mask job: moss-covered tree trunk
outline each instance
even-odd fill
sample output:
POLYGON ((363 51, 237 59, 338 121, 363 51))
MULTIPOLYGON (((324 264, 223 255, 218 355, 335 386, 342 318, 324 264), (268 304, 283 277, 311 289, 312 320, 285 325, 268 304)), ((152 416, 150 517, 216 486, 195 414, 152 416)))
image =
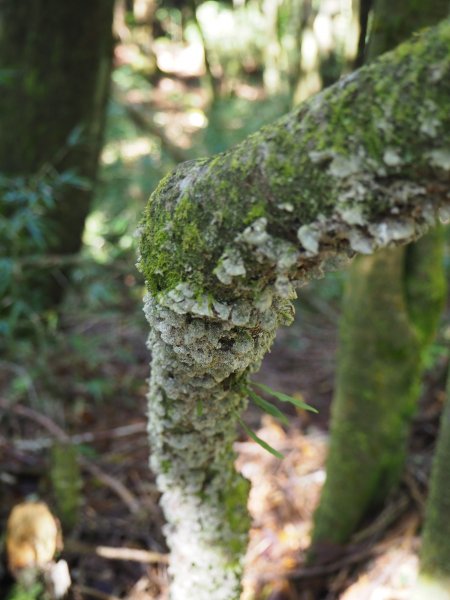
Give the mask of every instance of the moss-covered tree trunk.
POLYGON ((249 373, 257 368, 279 325, 291 319, 294 287, 322 274, 357 253, 370 253, 378 248, 406 243, 422 235, 439 217, 449 216, 450 24, 449 20, 331 87, 224 154, 183 164, 161 182, 148 204, 141 231, 140 266, 147 283, 146 313, 151 326, 149 343, 153 356, 149 406, 149 429, 152 452, 152 464, 157 473, 171 551, 172 600, 238 600, 247 522, 245 515, 246 485, 233 469, 232 440, 237 419, 245 404, 245 386, 249 373))
POLYGON ((447 399, 441 419, 440 428, 433 464, 429 493, 426 510, 424 529, 422 535, 422 544, 420 560, 420 576, 413 596, 413 600, 450 600, 450 484, 449 473, 450 451, 450 376, 447 385, 447 399))
MULTIPOLYGON (((399 481, 403 467, 410 421, 419 395, 423 353, 434 334, 445 296, 445 279, 443 269, 443 240, 441 231, 437 230, 411 247, 384 251, 371 257, 356 259, 351 268, 344 302, 340 333, 339 358, 335 397, 333 402, 329 456, 327 463, 327 478, 315 517, 311 558, 322 545, 346 543, 368 511, 379 506, 399 481)), ((438 0, 418 8, 412 2, 382 0, 376 2, 367 60, 391 48, 417 29, 448 14, 448 1, 438 0)))
MULTIPOLYGON (((74 171, 78 176, 87 179, 90 189, 82 189, 69 183, 59 190, 55 205, 46 217, 48 224, 47 251, 52 254, 71 254, 79 251, 85 218, 88 212, 96 173, 103 132, 112 58, 112 19, 114 0, 80 0, 76 2, 66 2, 58 0, 2 0, 0 7, 0 174, 10 177, 34 175, 46 165, 60 172, 74 171)), ((60 298, 64 277, 54 278, 51 272, 44 271, 34 276, 27 272, 29 291, 42 300, 42 308, 51 305, 60 298), (36 295, 36 287, 42 292, 36 295)), ((0 210, 12 210, 4 203, 0 202, 0 210)), ((40 309, 38 300, 34 308, 40 309)))
POLYGON ((405 292, 405 248, 387 249, 369 257, 358 258, 351 267, 343 304, 343 313, 340 326, 340 352, 335 396, 332 408, 332 424, 326 482, 315 518, 314 544, 339 544, 347 541, 369 509, 379 506, 399 480, 404 463, 410 420, 415 411, 420 386, 423 347, 434 331, 444 296, 445 286, 442 270, 442 254, 441 231, 435 231, 416 243, 415 275, 407 280, 415 285, 415 303, 405 292), (431 322, 423 323, 423 329, 411 316, 417 313, 418 319, 422 316, 431 322))

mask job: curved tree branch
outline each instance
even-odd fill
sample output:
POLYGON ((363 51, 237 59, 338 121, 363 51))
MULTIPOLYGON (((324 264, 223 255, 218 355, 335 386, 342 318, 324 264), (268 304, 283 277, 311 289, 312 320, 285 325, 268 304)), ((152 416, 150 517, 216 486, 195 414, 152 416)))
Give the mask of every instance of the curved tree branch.
POLYGON ((251 296, 275 277, 268 274, 268 264, 299 279, 331 253, 343 251, 368 253, 391 242, 407 242, 436 220, 433 209, 447 201, 450 160, 449 134, 450 128, 450 24, 447 20, 333 86, 229 151, 215 157, 186 163, 162 181, 148 204, 141 246, 142 268, 152 293, 167 292, 181 282, 189 282, 198 291, 207 291, 221 297, 251 296), (277 264, 267 247, 280 241, 293 263, 289 268, 277 264), (268 229, 267 241, 254 241, 256 230, 268 229))
POLYGON ((233 600, 238 598, 248 522, 245 516, 246 484, 234 471, 232 446, 236 423, 246 401, 247 374, 257 369, 279 325, 291 321, 294 286, 359 253, 371 253, 377 248, 411 241, 435 223, 439 215, 449 216, 450 124, 450 23, 449 19, 330 88, 233 149, 214 158, 187 162, 162 181, 150 200, 141 230, 140 265, 149 288, 145 310, 152 329, 149 341, 153 357, 149 404, 149 432, 152 444, 152 465, 158 475, 171 550, 172 599, 233 600))

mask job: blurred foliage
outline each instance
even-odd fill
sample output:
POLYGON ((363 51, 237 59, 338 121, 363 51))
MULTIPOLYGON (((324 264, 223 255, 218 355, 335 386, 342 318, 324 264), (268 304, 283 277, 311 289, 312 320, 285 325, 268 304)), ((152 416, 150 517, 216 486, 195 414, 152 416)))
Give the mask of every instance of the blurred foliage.
POLYGON ((52 445, 51 454, 50 477, 58 515, 64 531, 70 531, 75 525, 79 516, 79 509, 81 505, 81 499, 82 479, 76 449, 73 445, 69 444, 56 443, 52 445))
POLYGON ((36 322, 40 320, 34 311, 36 291, 30 287, 23 275, 27 269, 39 268, 39 258, 44 259, 54 239, 51 220, 47 217, 54 207, 58 197, 67 187, 85 188, 88 184, 85 179, 81 178, 72 169, 59 173, 49 165, 45 165, 38 173, 32 176, 8 177, 0 173, 0 194, 2 211, 0 215, 0 337, 12 338, 18 326, 25 321, 36 322))
MULTIPOLYGON (((10 178, 0 175, 0 347, 0 389, 11 404, 22 402, 48 415, 69 433, 78 426, 89 428, 102 427, 103 411, 117 412, 144 406, 149 357, 144 344, 148 329, 142 310, 143 281, 136 269, 136 229, 148 198, 162 177, 177 165, 173 145, 188 159, 224 151, 264 125, 280 116, 292 105, 296 85, 317 78, 303 95, 337 79, 350 63, 344 45, 343 17, 326 9, 330 2, 279 0, 274 24, 269 22, 268 2, 257 0, 239 3, 209 1, 200 4, 197 13, 203 39, 185 5, 161 0, 148 17, 127 13, 120 33, 107 117, 107 127, 93 206, 85 227, 83 250, 72 267, 71 282, 64 302, 58 309, 37 314, 30 310, 34 289, 23 290, 22 272, 31 265, 37 272, 52 243, 52 225, 45 218, 65 186, 83 186, 87 184, 72 171, 59 173, 46 166, 32 176, 10 178), (206 49, 213 72, 220 82, 220 95, 212 101, 208 93, 202 54, 206 49), (270 43, 276 55, 272 68, 279 69, 281 85, 273 92, 266 87, 265 78, 270 43), (331 50, 319 40, 319 24, 327 34, 331 50), (149 125, 135 119, 133 111, 139 109, 149 125), (24 321, 35 335, 21 336, 24 321), (163 54, 172 70, 163 70, 161 58, 163 54), (193 69, 194 58, 200 56, 199 68, 193 69)), ((299 350, 309 343, 301 334, 307 321, 337 325, 346 272, 339 271, 299 289, 295 322, 283 343, 299 350)), ((49 473, 60 519, 70 528, 80 505, 79 477, 75 465, 75 451, 67 457, 64 449, 54 450, 49 473), (66 458, 73 476, 66 477, 66 458)), ((432 370, 445 359, 450 337, 446 323, 427 356, 427 367, 432 370)), ((10 593, 9 600, 37 599, 42 590, 25 591, 17 585, 10 593)), ((98 451, 87 445, 78 445, 76 452, 91 457, 98 451)), ((257 400, 266 412, 275 412, 265 398, 257 400)), ((80 134, 76 129, 71 140, 75 144, 80 134)), ((334 6, 350 6, 343 0, 334 6)))
MULTIPOLYGON (((52 242, 52 230, 43 217, 52 208, 63 185, 86 185, 74 172, 56 173, 47 166, 31 177, 0 178, 0 191, 5 209, 0 212, 0 335, 6 360, 0 366, 12 402, 28 397, 32 403, 52 402, 54 413, 64 419, 64 411, 54 405, 61 398, 70 399, 72 409, 81 413, 87 405, 102 403, 121 395, 131 399, 142 383, 131 367, 147 360, 143 342, 147 329, 142 310, 143 281, 133 266, 136 261, 136 228, 148 198, 160 179, 175 166, 174 145, 187 159, 222 152, 286 111, 292 103, 292 80, 306 78, 322 69, 322 81, 334 80, 349 66, 345 25, 351 21, 351 2, 280 0, 274 15, 269 12, 275 6, 264 0, 242 2, 198 2, 197 16, 203 36, 194 22, 191 4, 160 0, 157 5, 143 1, 134 3, 135 13, 125 12, 119 34, 99 180, 96 187, 93 208, 85 227, 83 250, 72 271, 71 283, 63 305, 58 310, 34 315, 27 305, 35 290, 21 291, 21 272, 30 261, 36 269, 52 242), (269 93, 263 82, 270 44, 276 50, 275 68, 279 70, 283 85, 277 93, 269 93), (202 55, 206 50, 215 76, 221 81, 221 95, 213 101, 208 97, 202 55), (19 323, 24 320, 35 329, 32 339, 21 337, 19 323), (144 123, 134 116, 137 108, 145 118, 144 123), (198 66, 192 67, 200 55, 198 66)), ((340 272, 302 288, 297 306, 296 326, 312 312, 336 322, 345 274, 340 272)), ((430 364, 442 355, 441 345, 430 353, 430 364)), ((80 135, 75 130, 72 142, 80 135)))
POLYGON ((30 586, 25 587, 18 583, 13 586, 7 597, 7 600, 41 600, 47 596, 43 596, 43 588, 41 584, 37 583, 29 587, 30 586))

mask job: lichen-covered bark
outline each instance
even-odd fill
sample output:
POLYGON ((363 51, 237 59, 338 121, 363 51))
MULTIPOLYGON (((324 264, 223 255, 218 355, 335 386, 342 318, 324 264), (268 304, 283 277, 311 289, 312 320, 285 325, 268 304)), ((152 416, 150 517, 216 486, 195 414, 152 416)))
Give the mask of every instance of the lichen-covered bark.
POLYGON ((450 480, 448 474, 448 467, 450 460, 450 377, 447 386, 447 401, 441 418, 440 429, 433 464, 429 494, 427 502, 420 560, 421 564, 421 571, 418 583, 413 596, 414 600, 450 600, 450 480))
POLYGON ((158 475, 157 481, 162 494, 162 504, 168 524, 165 531, 171 551, 172 599, 179 600, 194 598, 198 600, 227 600, 239 598, 243 556, 246 548, 249 523, 246 507, 248 483, 235 473, 233 444, 237 420, 245 405, 243 388, 248 371, 256 369, 271 343, 277 326, 287 320, 291 313, 285 300, 269 297, 258 308, 244 303, 234 308, 232 318, 201 319, 167 302, 160 304, 148 294, 144 310, 151 326, 149 343, 152 353, 152 371, 149 401, 149 432, 152 443, 151 464, 158 475))
POLYGON ((172 596, 175 600, 216 598, 230 600, 239 599, 239 582, 245 533, 238 521, 245 512, 245 486, 233 470, 231 446, 237 415, 245 405, 245 382, 271 344, 277 326, 291 318, 294 286, 335 267, 357 253, 371 254, 377 248, 409 242, 449 213, 450 22, 445 23, 332 87, 230 151, 213 158, 186 163, 164 179, 149 201, 141 232, 140 265, 149 289, 146 312, 151 326, 150 345, 154 357, 149 402, 149 428, 152 445, 152 464, 158 475, 171 550, 172 596))
POLYGON ((141 247, 143 268, 149 288, 153 294, 165 293, 188 281, 198 294, 208 293, 221 298, 256 297, 269 282, 283 286, 283 271, 289 271, 293 278, 302 279, 329 256, 337 254, 369 253, 391 242, 405 242, 413 239, 436 220, 435 207, 446 202, 449 166, 450 88, 449 66, 450 24, 446 20, 442 25, 407 43, 326 90, 270 126, 264 128, 230 151, 212 158, 185 163, 162 181, 147 207, 141 247), (292 264, 274 269, 278 255, 287 253, 292 264), (260 251, 264 236, 274 240, 270 247, 260 251))
MULTIPOLYGON (((443 270, 443 240, 441 230, 436 230, 408 247, 385 251, 370 258, 357 258, 352 265, 340 329, 339 364, 331 422, 331 437, 326 480, 318 509, 315 514, 311 558, 322 544, 346 543, 368 511, 381 505, 388 494, 399 482, 406 452, 406 443, 411 418, 414 413, 419 393, 423 354, 434 333, 445 297, 445 278, 443 270)), ((400 0, 378 0, 375 5, 368 55, 368 60, 387 50, 421 27, 448 14, 448 0, 435 0, 426 6, 400 0)))

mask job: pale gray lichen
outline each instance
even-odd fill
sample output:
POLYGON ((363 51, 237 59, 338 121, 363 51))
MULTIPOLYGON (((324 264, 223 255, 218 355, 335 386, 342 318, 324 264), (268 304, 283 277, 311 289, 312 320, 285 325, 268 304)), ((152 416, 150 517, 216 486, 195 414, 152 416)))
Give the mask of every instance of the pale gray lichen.
POLYGON ((436 103, 429 99, 425 99, 419 108, 419 113, 418 117, 420 122, 420 131, 432 138, 436 137, 438 134, 442 124, 438 116, 439 112, 439 109, 436 103))
POLYGON ((237 418, 246 404, 245 382, 249 372, 256 370, 272 342, 278 325, 289 321, 292 312, 290 301, 278 296, 273 288, 264 290, 257 305, 241 300, 228 306, 213 301, 214 314, 200 318, 195 311, 191 288, 183 284, 158 301, 149 294, 145 298, 145 313, 151 327, 149 346, 152 352, 152 369, 149 402, 148 428, 152 446, 151 465, 157 475, 158 488, 162 491, 161 503, 167 520, 165 532, 171 552, 170 572, 172 577, 171 596, 173 600, 197 599, 239 600, 243 557, 247 536, 245 513, 245 494, 239 492, 240 477, 233 469, 234 455, 232 449, 237 418), (236 526, 229 512, 242 513, 241 526, 236 526))
POLYGON ((237 249, 234 248, 227 251, 221 258, 219 263, 214 272, 219 280, 224 284, 229 285, 232 283, 233 277, 240 276, 244 276, 246 273, 242 257, 237 249))
POLYGON ((319 249, 319 242, 321 235, 320 230, 312 225, 303 225, 298 229, 297 236, 304 249, 306 250, 308 256, 313 256, 317 254, 319 249))
POLYGON ((330 165, 329 170, 330 175, 337 178, 346 178, 361 171, 361 163, 359 157, 355 155, 349 156, 336 155, 330 165))
POLYGON ((445 171, 450 171, 450 152, 449 148, 443 148, 441 149, 437 149, 429 152, 428 154, 431 160, 432 164, 436 167, 440 168, 445 171))
POLYGON ((391 148, 386 148, 383 155, 383 159, 386 164, 390 167, 395 167, 401 165, 403 161, 397 149, 390 147, 391 148))
POLYGON ((439 220, 444 224, 448 224, 450 221, 450 205, 446 206, 443 206, 439 208, 438 212, 439 220))
POLYGON ((350 225, 365 225, 364 209, 361 204, 357 204, 353 205, 349 203, 348 205, 344 205, 338 208, 339 214, 344 222, 350 225))
POLYGON ((292 203, 288 202, 284 203, 281 203, 279 206, 280 209, 290 213, 293 213, 294 211, 294 207, 292 203))

